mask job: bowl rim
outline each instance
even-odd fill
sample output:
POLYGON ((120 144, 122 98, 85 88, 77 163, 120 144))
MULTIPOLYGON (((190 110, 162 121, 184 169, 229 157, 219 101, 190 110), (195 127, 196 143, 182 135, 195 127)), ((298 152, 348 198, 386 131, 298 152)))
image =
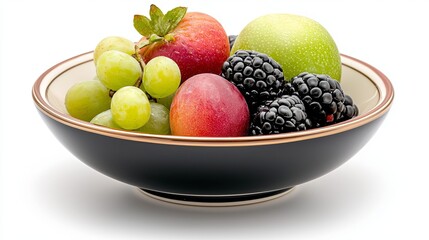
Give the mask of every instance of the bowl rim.
POLYGON ((322 137, 347 131, 359 127, 375 120, 382 116, 390 109, 394 96, 394 89, 389 79, 381 71, 369 64, 363 61, 341 53, 341 60, 342 64, 360 73, 373 82, 379 93, 379 99, 376 105, 366 113, 340 123, 318 128, 308 130, 289 133, 255 136, 227 137, 198 137, 150 134, 123 130, 119 130, 97 125, 74 118, 55 109, 47 100, 47 91, 50 85, 56 78, 60 74, 78 65, 92 61, 93 50, 75 56, 60 62, 51 67, 41 74, 34 84, 32 90, 32 97, 37 108, 44 114, 54 120, 70 127, 97 134, 120 139, 141 142, 172 145, 189 146, 218 147, 251 146, 255 146, 276 144, 300 141, 322 137), (61 69, 63 71, 55 71, 64 65, 69 67, 61 69), (49 82, 46 83, 47 78, 49 82))

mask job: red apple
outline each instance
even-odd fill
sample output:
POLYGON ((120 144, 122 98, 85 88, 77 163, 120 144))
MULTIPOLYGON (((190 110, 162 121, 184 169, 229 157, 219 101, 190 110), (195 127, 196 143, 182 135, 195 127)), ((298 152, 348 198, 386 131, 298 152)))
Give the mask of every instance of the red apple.
POLYGON ((186 8, 180 7, 174 9, 168 12, 164 15, 155 5, 151 5, 150 13, 151 19, 140 15, 134 16, 134 26, 143 36, 139 43, 140 50, 139 51, 143 61, 147 63, 151 59, 158 56, 165 56, 174 60, 178 65, 180 69, 182 82, 190 77, 200 73, 209 73, 220 74, 223 63, 228 57, 230 52, 228 36, 220 23, 214 18, 204 13, 194 12, 186 13, 186 8))
POLYGON ((172 135, 191 136, 218 137, 233 137, 247 135, 250 118, 247 104, 244 98, 238 89, 231 83, 218 75, 207 73, 196 75, 190 78, 179 87, 173 100, 170 111, 170 124, 172 135))

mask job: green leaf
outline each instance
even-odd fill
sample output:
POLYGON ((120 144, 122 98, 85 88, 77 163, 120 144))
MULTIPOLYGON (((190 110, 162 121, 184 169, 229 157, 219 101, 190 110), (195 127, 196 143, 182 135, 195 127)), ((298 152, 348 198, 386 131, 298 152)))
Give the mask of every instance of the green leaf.
POLYGON ((163 23, 165 26, 165 32, 163 32, 163 36, 164 36, 169 33, 176 28, 185 15, 187 11, 187 8, 185 7, 177 7, 167 12, 163 17, 163 23))
POLYGON ((146 16, 138 15, 134 15, 133 24, 134 22, 134 27, 141 35, 146 37, 148 38, 153 32, 152 25, 151 27, 151 22, 146 16))
POLYGON ((154 42, 162 40, 171 41, 175 39, 172 32, 177 26, 186 14, 187 8, 185 7, 177 7, 169 11, 165 15, 156 5, 152 4, 149 11, 150 19, 148 17, 140 15, 134 15, 134 19, 133 21, 135 29, 142 35, 148 39, 152 37, 152 41, 148 41, 151 43, 146 43, 142 45, 150 44, 154 42), (157 38, 153 38, 153 35, 159 36, 157 38), (163 37, 168 36, 168 39, 163 37))
POLYGON ((152 26, 154 33, 160 36, 163 36, 164 30, 165 32, 164 27, 162 22, 164 14, 163 13, 156 5, 152 4, 151 4, 149 13, 150 15, 152 26))

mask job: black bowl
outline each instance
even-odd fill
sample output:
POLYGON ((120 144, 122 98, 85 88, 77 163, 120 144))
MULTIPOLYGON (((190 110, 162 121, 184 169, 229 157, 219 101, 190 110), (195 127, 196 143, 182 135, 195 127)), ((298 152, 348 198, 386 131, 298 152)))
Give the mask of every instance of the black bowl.
POLYGON ((139 188, 146 193, 157 198, 186 204, 217 205, 234 205, 262 201, 282 195, 295 186, 317 178, 340 166, 362 148, 374 134, 383 121, 392 104, 394 93, 392 85, 386 76, 370 65, 354 58, 342 55, 343 75, 341 82, 344 91, 352 96, 360 111, 359 116, 347 121, 329 126, 300 132, 265 136, 255 136, 224 138, 170 136, 147 134, 111 129, 96 125, 76 119, 67 114, 64 104, 64 97, 69 87, 77 82, 94 78, 95 70, 91 51, 66 60, 54 66, 41 75, 34 84, 32 93, 35 104, 46 124, 62 144, 79 159, 91 167, 106 175, 139 188))

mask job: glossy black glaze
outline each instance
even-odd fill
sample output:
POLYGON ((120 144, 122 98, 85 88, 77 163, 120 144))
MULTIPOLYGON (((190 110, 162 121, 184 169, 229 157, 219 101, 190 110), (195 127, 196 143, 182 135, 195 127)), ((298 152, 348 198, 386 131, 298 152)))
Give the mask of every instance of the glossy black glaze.
POLYGON ((168 145, 131 141, 114 138, 88 132, 64 125, 41 113, 43 119, 60 142, 80 160, 100 172, 115 179, 145 189, 179 194, 208 195, 243 194, 280 190, 303 183, 321 176, 338 167, 349 159, 364 146, 376 131, 386 115, 360 127, 340 133, 324 137, 295 142, 260 146, 226 147, 203 147, 168 145))

